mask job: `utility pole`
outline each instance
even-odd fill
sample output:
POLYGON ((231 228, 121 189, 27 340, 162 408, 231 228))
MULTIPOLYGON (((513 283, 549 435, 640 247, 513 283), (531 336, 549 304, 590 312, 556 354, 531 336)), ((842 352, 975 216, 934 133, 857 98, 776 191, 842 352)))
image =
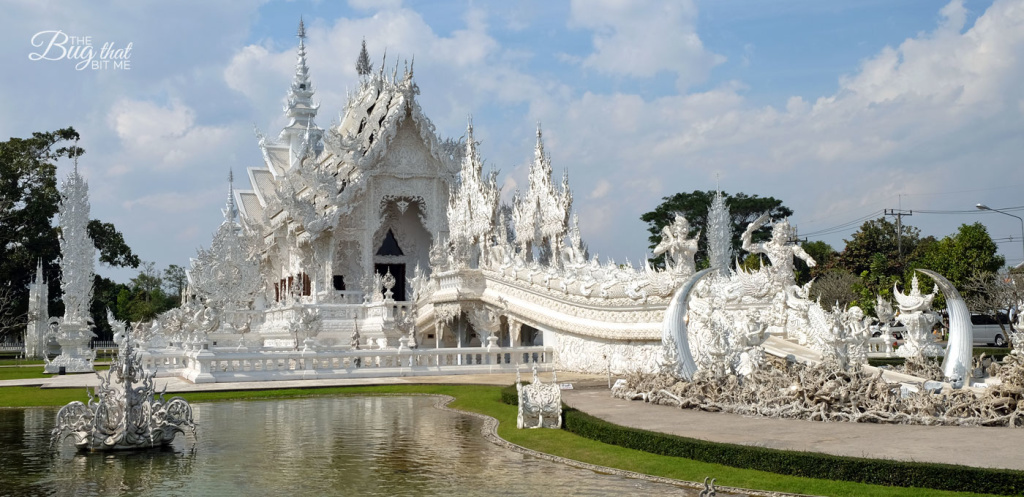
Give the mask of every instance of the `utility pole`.
POLYGON ((885 209, 884 214, 886 216, 892 216, 896 218, 896 224, 898 252, 901 263, 903 259, 901 246, 902 234, 902 217, 907 216, 912 216, 912 210, 894 209, 885 209))

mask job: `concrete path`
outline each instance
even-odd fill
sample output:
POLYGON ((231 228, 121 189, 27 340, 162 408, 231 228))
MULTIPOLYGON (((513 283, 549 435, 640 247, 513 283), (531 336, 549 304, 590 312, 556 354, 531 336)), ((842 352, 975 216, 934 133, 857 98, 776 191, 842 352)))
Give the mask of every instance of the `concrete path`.
POLYGON ((705 412, 613 398, 607 388, 585 388, 562 392, 564 404, 619 425, 712 441, 800 451, 808 451, 856 457, 944 463, 970 466, 1024 470, 1024 429, 1015 428, 893 425, 858 423, 826 423, 798 420, 749 417, 734 414, 705 412))

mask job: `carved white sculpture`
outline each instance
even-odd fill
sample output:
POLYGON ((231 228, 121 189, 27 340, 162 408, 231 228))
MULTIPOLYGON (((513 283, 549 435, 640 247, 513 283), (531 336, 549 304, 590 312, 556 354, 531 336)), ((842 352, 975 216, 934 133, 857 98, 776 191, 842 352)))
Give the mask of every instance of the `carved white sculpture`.
POLYGON ((913 357, 936 356, 942 354, 942 351, 935 342, 931 327, 939 321, 939 316, 931 310, 931 304, 938 291, 938 286, 931 294, 923 295, 920 290, 917 275, 912 278, 912 287, 910 293, 905 295, 894 285, 894 296, 899 306, 899 313, 896 317, 906 328, 904 335, 904 344, 897 350, 897 354, 902 357, 913 357))
POLYGON ((224 211, 225 218, 215 234, 208 250, 199 249, 188 275, 190 286, 206 305, 222 306, 227 310, 236 310, 249 309, 264 285, 259 263, 253 256, 255 242, 251 234, 247 233, 236 221, 236 210, 234 201, 232 175, 229 179, 229 191, 227 205, 224 211))
POLYGON ((808 266, 815 267, 816 261, 800 247, 792 242, 795 238, 795 232, 787 221, 776 222, 773 226, 771 239, 766 242, 754 244, 752 240, 753 231, 768 223, 770 219, 766 212, 747 227, 741 238, 743 249, 753 253, 762 253, 768 256, 771 263, 770 272, 777 286, 782 287, 795 284, 795 270, 792 257, 796 256, 805 261, 808 266))
POLYGON ((960 387, 966 384, 973 357, 973 326, 969 309, 957 290, 948 279, 933 271, 925 269, 918 269, 918 271, 932 278, 936 285, 937 289, 941 289, 945 298, 949 317, 949 337, 942 366, 944 377, 955 387, 960 387))
POLYGON ((686 323, 689 296, 695 285, 704 277, 717 269, 709 268, 694 274, 690 279, 674 296, 666 312, 662 328, 662 339, 665 351, 662 357, 662 368, 679 379, 690 380, 697 371, 697 366, 692 356, 689 344, 689 338, 686 323))
POLYGON ((695 271, 694 256, 698 249, 698 239, 700 235, 699 231, 693 238, 689 238, 690 224, 683 215, 676 214, 673 223, 662 228, 662 240, 655 248, 652 254, 656 257, 662 254, 666 254, 665 263, 666 269, 675 273, 684 278, 691 276, 695 271))
POLYGON ((87 405, 75 400, 61 408, 56 417, 56 424, 52 434, 53 445, 58 444, 70 436, 78 449, 96 451, 126 450, 169 445, 178 433, 183 433, 186 426, 195 431, 191 406, 183 399, 177 396, 165 401, 162 394, 156 397, 153 382, 154 372, 147 373, 143 370, 137 345, 124 323, 114 320, 108 309, 108 320, 116 332, 115 338, 119 343, 119 353, 107 374, 100 374, 101 383, 90 397, 87 405))
POLYGON ((31 358, 42 358, 47 357, 47 348, 49 327, 48 302, 48 285, 43 276, 42 260, 38 260, 36 276, 29 286, 29 306, 27 320, 27 327, 24 340, 26 357, 31 358))
POLYGON ((488 237, 493 233, 496 223, 496 214, 500 193, 496 180, 497 175, 494 171, 485 178, 482 174, 482 162, 476 150, 476 143, 473 137, 473 129, 471 121, 467 128, 467 141, 461 169, 459 187, 453 189, 449 196, 448 217, 451 240, 458 254, 455 263, 463 263, 487 258, 488 237))
POLYGON ((90 209, 87 183, 79 173, 76 162, 73 170, 62 184, 58 214, 61 228, 59 240, 62 255, 60 261, 62 298, 65 308, 65 315, 57 320, 59 327, 56 340, 61 346, 61 354, 52 361, 47 360, 44 369, 47 373, 58 373, 62 367, 67 372, 90 372, 94 370, 93 365, 95 354, 89 347, 89 341, 96 336, 92 330, 92 319, 90 313, 94 280, 95 246, 87 231, 90 209))
POLYGON ((709 210, 706 234, 708 247, 709 266, 717 269, 720 276, 728 276, 728 267, 732 258, 732 230, 729 210, 721 191, 717 190, 709 210))
POLYGON ((517 428, 552 428, 557 429, 561 428, 561 399, 560 388, 557 383, 557 379, 554 375, 551 384, 545 384, 540 381, 535 364, 533 370, 533 382, 523 386, 517 369, 516 385, 518 396, 517 428))
POLYGON ((561 190, 557 191, 552 183, 552 168, 549 156, 545 155, 540 125, 537 126, 537 140, 533 160, 529 174, 529 187, 524 196, 515 198, 512 215, 515 226, 516 240, 521 254, 527 254, 527 259, 532 259, 532 249, 537 246, 545 257, 539 262, 556 265, 560 262, 564 239, 568 231, 572 202, 572 195, 569 189, 567 172, 563 177, 561 190))

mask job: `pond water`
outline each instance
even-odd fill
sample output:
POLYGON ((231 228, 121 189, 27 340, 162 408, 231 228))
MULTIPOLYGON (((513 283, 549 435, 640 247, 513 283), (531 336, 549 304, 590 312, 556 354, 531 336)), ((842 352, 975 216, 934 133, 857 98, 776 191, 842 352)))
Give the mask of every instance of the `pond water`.
POLYGON ((193 404, 198 436, 178 436, 173 446, 165 450, 112 454, 78 454, 67 442, 59 451, 49 449, 49 436, 57 409, 0 409, 0 494, 5 495, 317 495, 605 495, 646 494, 697 495, 692 489, 592 472, 510 451, 488 442, 481 434, 482 419, 435 408, 435 397, 320 397, 288 400, 223 402, 193 404))

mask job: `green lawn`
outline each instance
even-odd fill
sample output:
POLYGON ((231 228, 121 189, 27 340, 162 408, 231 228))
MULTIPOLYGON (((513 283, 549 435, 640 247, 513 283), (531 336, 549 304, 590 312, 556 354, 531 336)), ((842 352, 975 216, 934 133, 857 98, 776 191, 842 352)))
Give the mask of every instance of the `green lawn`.
MULTIPOLYGON (((0 367, 0 380, 26 379, 41 378, 47 378, 55 375, 44 373, 42 364, 34 365, 14 367, 0 367)), ((109 369, 109 364, 95 366, 96 371, 104 371, 109 369)), ((78 374, 95 374, 93 373, 75 373, 78 374)))
MULTIPOLYGON (((854 496, 981 495, 909 488, 890 487, 785 476, 759 471, 739 469, 717 464, 704 463, 675 457, 661 456, 597 442, 560 430, 519 430, 515 428, 517 408, 501 402, 500 387, 467 385, 389 385, 377 386, 189 393, 182 396, 191 402, 208 402, 226 400, 283 398, 328 395, 362 395, 414 393, 451 395, 456 398, 451 407, 494 417, 499 420, 498 435, 511 442, 532 449, 584 462, 677 479, 701 481, 708 476, 715 477, 720 485, 816 495, 854 496)), ((41 389, 30 387, 0 387, 0 407, 58 406, 74 400, 86 400, 85 392, 77 389, 41 389)))
POLYGON ((40 365, 44 364, 44 361, 40 359, 24 359, 8 356, 0 356, 0 366, 9 366, 32 365, 40 365))

